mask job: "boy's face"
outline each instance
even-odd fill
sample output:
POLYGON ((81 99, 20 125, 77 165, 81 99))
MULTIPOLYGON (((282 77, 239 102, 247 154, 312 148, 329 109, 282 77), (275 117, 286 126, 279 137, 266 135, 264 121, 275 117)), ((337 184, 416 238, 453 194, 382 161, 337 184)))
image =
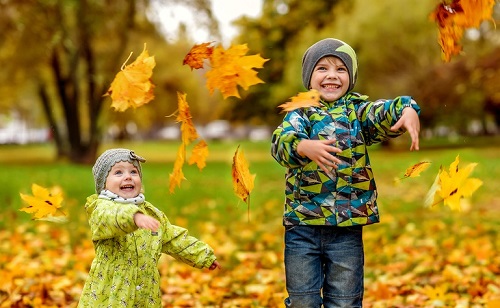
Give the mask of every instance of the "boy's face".
POLYGON ((318 90, 323 100, 331 102, 337 100, 345 94, 346 94, 349 87, 349 74, 347 68, 339 58, 331 56, 327 56, 322 58, 316 65, 313 70, 310 83, 310 89, 314 89, 318 90))
POLYGON ((137 168, 131 163, 122 161, 115 164, 111 169, 106 179, 105 188, 114 193, 124 198, 132 198, 138 196, 141 191, 142 185, 141 177, 137 168))

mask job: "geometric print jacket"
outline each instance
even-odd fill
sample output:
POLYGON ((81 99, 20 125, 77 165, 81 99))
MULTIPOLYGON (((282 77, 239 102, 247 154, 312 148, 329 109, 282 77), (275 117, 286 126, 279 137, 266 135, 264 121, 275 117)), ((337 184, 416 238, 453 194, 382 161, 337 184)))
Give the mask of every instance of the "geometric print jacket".
POLYGON ((404 107, 412 107, 420 114, 420 108, 410 96, 401 96, 391 100, 367 101, 368 97, 352 92, 333 102, 321 101, 321 107, 300 108, 287 113, 282 123, 272 134, 271 154, 278 163, 287 168, 285 176, 285 198, 283 222, 284 226, 303 225, 341 226, 366 225, 379 222, 379 213, 377 205, 377 190, 368 153, 367 146, 402 135, 405 131, 404 129, 394 132, 389 129, 400 119, 404 107), (336 139, 335 146, 343 152, 334 154, 343 162, 337 168, 326 173, 313 161, 296 153, 297 145, 301 139, 321 140, 336 139))

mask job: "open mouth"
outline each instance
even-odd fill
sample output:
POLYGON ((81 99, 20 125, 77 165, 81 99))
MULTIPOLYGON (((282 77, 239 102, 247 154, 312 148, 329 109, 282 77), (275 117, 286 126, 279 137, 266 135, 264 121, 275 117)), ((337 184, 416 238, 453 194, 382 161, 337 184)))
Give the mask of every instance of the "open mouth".
POLYGON ((122 190, 133 190, 134 188, 134 186, 132 185, 124 185, 119 188, 122 190))
POLYGON ((330 84, 329 84, 322 85, 323 88, 328 89, 340 89, 341 87, 340 85, 330 84))

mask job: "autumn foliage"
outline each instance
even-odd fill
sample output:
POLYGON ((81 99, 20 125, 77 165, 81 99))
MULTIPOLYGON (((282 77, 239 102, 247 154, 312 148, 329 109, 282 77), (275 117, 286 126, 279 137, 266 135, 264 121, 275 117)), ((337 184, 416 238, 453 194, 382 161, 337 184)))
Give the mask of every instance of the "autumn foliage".
POLYGON ((454 0, 449 2, 442 1, 430 15, 431 20, 436 21, 439 29, 439 44, 441 47, 444 61, 449 62, 452 56, 457 55, 461 52, 462 46, 460 42, 467 28, 478 28, 483 20, 491 20, 491 17, 495 0, 454 0))
POLYGON ((197 69, 202 68, 205 59, 209 60, 209 69, 206 74, 207 82, 207 87, 212 95, 215 89, 219 89, 224 98, 232 96, 239 98, 238 86, 241 86, 245 91, 251 86, 264 82, 256 76, 258 72, 253 69, 258 68, 262 68, 264 64, 269 59, 264 59, 259 55, 246 55, 249 49, 246 44, 238 45, 231 45, 228 49, 224 49, 221 45, 214 47, 209 43, 202 43, 204 44, 195 45, 186 56, 183 63, 188 65, 193 69, 197 69))

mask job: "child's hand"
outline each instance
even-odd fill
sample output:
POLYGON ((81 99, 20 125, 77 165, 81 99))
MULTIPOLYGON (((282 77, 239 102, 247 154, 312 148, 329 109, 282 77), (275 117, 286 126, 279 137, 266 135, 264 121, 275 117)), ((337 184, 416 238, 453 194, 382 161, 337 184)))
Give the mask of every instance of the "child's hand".
POLYGON ((160 225, 159 221, 152 217, 138 212, 136 213, 135 213, 133 218, 135 223, 137 227, 153 231, 157 231, 160 225))
POLYGON ((209 268, 209 270, 215 270, 217 268, 221 269, 222 268, 216 259, 209 268))
POLYGON ((412 107, 407 107, 403 109, 401 118, 397 121, 395 125, 391 127, 391 131, 397 131, 403 126, 410 135, 412 142, 410 150, 419 150, 419 136, 420 126, 419 117, 417 113, 412 107))
POLYGON ((332 168, 338 169, 337 163, 338 165, 342 161, 330 153, 333 152, 339 153, 342 151, 339 149, 330 145, 336 143, 336 140, 313 140, 303 139, 298 143, 297 147, 297 151, 299 155, 306 156, 310 159, 317 163, 320 168, 326 173, 331 172, 332 168))

